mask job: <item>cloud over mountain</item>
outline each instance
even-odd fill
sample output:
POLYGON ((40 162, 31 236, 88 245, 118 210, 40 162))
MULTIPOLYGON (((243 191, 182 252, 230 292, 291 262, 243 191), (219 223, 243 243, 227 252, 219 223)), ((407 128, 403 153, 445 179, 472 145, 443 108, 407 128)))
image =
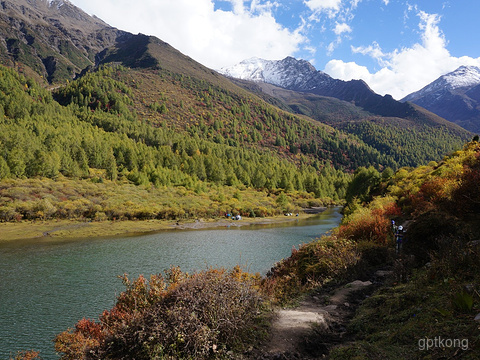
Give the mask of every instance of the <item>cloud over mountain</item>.
POLYGON ((283 1, 267 0, 137 0, 72 0, 75 4, 90 14, 94 14, 115 27, 135 33, 143 33, 156 36, 208 67, 218 69, 254 57, 276 60, 291 56, 307 60, 333 77, 344 80, 363 79, 379 94, 389 94, 398 99, 421 88, 445 73, 452 71, 462 65, 480 65, 479 53, 474 47, 465 45, 473 35, 480 30, 474 15, 480 11, 480 3, 464 4, 460 2, 442 3, 430 2, 419 5, 409 2, 382 0, 287 0, 283 1))
POLYGON ((231 4, 228 11, 218 8, 213 0, 186 0, 166 1, 144 0, 137 2, 121 0, 104 0, 100 2, 96 0, 74 0, 88 12, 94 13, 110 24, 133 33, 153 34, 166 41, 176 48, 203 64, 212 68, 219 68, 227 64, 233 64, 244 59, 248 53, 267 58, 277 58, 296 52, 300 44, 306 41, 299 28, 291 30, 278 23, 271 11, 275 4, 269 2, 265 4, 254 1, 248 6, 242 1, 231 0, 222 2, 231 4))
POLYGON ((451 71, 462 65, 480 66, 480 58, 462 57, 456 57, 451 55, 447 48, 448 42, 439 26, 441 19, 437 14, 429 14, 413 6, 410 10, 415 12, 419 20, 420 41, 409 47, 398 48, 390 52, 384 52, 379 44, 375 42, 367 46, 352 47, 352 52, 368 56, 375 60, 381 68, 375 72, 370 72, 368 68, 353 62, 346 62, 336 59, 329 61, 325 67, 325 72, 334 77, 345 80, 350 80, 356 78, 364 80, 377 92, 381 94, 389 93, 395 98, 399 99, 431 82, 440 76, 451 71))

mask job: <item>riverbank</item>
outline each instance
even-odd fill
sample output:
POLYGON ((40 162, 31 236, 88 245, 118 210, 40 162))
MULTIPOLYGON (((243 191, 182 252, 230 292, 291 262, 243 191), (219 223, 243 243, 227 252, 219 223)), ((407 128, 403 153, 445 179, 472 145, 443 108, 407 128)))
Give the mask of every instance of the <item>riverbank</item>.
POLYGON ((295 221, 302 220, 320 213, 328 209, 324 207, 310 208, 296 216, 280 216, 260 218, 242 218, 242 220, 233 220, 224 218, 220 219, 173 220, 103 221, 56 220, 40 221, 27 221, 11 223, 0 223, 0 241, 32 240, 37 239, 51 239, 112 237, 144 234, 168 230, 195 230, 230 227, 238 227, 258 225, 280 224, 295 221))

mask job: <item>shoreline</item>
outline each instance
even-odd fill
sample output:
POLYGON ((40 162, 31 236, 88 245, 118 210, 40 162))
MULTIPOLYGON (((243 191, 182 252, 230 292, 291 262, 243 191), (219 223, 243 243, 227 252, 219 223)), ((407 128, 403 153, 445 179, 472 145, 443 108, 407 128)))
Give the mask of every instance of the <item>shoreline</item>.
POLYGON ((257 218, 242 218, 242 220, 218 219, 176 220, 135 220, 107 221, 63 220, 29 221, 14 223, 0 223, 0 242, 41 240, 56 240, 85 238, 90 239, 106 237, 131 236, 139 236, 163 231, 182 230, 196 230, 250 226, 255 225, 272 225, 291 222, 297 220, 303 220, 326 211, 328 207, 316 207, 318 208, 305 209, 297 216, 289 216, 281 215, 273 217, 257 218))

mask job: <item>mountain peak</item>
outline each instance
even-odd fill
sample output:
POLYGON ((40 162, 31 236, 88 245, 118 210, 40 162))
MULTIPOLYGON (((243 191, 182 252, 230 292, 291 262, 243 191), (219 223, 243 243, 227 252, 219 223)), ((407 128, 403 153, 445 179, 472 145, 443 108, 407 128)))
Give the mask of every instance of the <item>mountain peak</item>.
POLYGON ((475 86, 480 84, 480 68, 475 66, 461 66, 454 71, 443 76, 447 83, 452 89, 475 86))
POLYGON ((480 84, 480 68, 475 66, 461 66, 455 70, 440 77, 420 90, 405 97, 402 101, 413 101, 427 95, 444 91, 450 91, 463 88, 469 88, 480 84))
POLYGON ((248 80, 258 82, 263 82, 278 86, 285 88, 308 90, 309 86, 308 82, 313 78, 321 78, 325 81, 331 79, 330 76, 320 71, 317 71, 312 64, 305 60, 300 60, 289 56, 281 60, 266 60, 255 57, 241 62, 231 67, 219 69, 219 72, 227 76, 243 80, 248 80))
POLYGON ((411 101, 442 117, 463 127, 468 130, 475 132, 480 131, 480 112, 479 108, 480 98, 480 68, 475 66, 461 66, 454 71, 444 75, 420 90, 405 97, 402 101, 411 101))

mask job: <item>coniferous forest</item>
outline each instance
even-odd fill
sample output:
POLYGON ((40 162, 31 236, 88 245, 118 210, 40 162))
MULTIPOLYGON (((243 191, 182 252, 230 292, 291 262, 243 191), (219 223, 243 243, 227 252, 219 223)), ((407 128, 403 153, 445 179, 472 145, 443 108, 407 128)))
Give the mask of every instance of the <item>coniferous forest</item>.
POLYGON ((225 88, 205 80, 160 69, 131 69, 118 65, 105 65, 61 86, 49 90, 8 68, 1 68, 0 90, 0 167, 1 189, 0 220, 12 221, 57 218, 102 220, 111 219, 162 219, 214 217, 233 212, 249 216, 264 216, 316 205, 338 203, 345 197, 346 187, 354 170, 360 166, 372 166, 381 171, 406 163, 416 165, 437 153, 430 149, 450 150, 462 143, 462 138, 447 132, 434 143, 408 141, 391 156, 364 142, 359 138, 313 120, 283 111, 238 88, 225 88), (186 196, 196 200, 189 202, 179 200, 186 196))
MULTIPOLYGON (((138 218, 174 218, 178 216, 217 216, 229 210, 226 202, 243 191, 258 193, 260 197, 282 192, 295 193, 298 198, 339 200, 344 194, 349 175, 333 166, 332 162, 291 152, 284 146, 282 155, 277 155, 274 146, 255 146, 256 142, 263 141, 261 131, 247 132, 247 128, 237 118, 236 113, 251 109, 245 105, 240 109, 236 102, 223 114, 227 119, 217 118, 208 124, 209 116, 192 114, 192 122, 182 129, 166 121, 150 120, 138 115, 134 105, 134 89, 114 77, 127 76, 126 69, 116 66, 103 68, 67 85, 63 88, 50 92, 6 68, 2 68, 1 85, 1 146, 0 175, 3 180, 1 216, 3 221, 42 218, 138 218), (167 188, 197 196, 205 193, 220 205, 220 210, 205 214, 202 209, 188 209, 185 204, 165 203, 159 208, 158 203, 138 202, 124 213, 110 211, 108 202, 121 202, 131 198, 131 193, 164 194, 167 188), (46 186, 50 187, 50 196, 36 196, 46 186), (128 194, 123 199, 121 193, 128 194)), ((268 124, 279 133, 287 130, 293 134, 291 127, 302 126, 307 132, 307 125, 292 117, 267 108, 257 110, 264 115, 264 120, 256 125, 260 129, 268 124), (282 119, 283 125, 276 125, 274 118, 282 119), (289 120, 299 124, 289 125, 289 120)), ((262 216, 278 212, 269 205, 276 203, 266 201, 267 207, 252 202, 247 211, 262 216)), ((348 140, 333 139, 339 134, 330 135, 331 130, 320 129, 309 132, 312 138, 323 136, 329 141, 336 141, 348 146, 348 140)), ((168 112, 172 104, 152 102, 145 107, 147 111, 154 114, 168 112)), ((188 112, 199 111, 192 107, 188 112)), ((336 152, 341 153, 338 144, 336 152)))

